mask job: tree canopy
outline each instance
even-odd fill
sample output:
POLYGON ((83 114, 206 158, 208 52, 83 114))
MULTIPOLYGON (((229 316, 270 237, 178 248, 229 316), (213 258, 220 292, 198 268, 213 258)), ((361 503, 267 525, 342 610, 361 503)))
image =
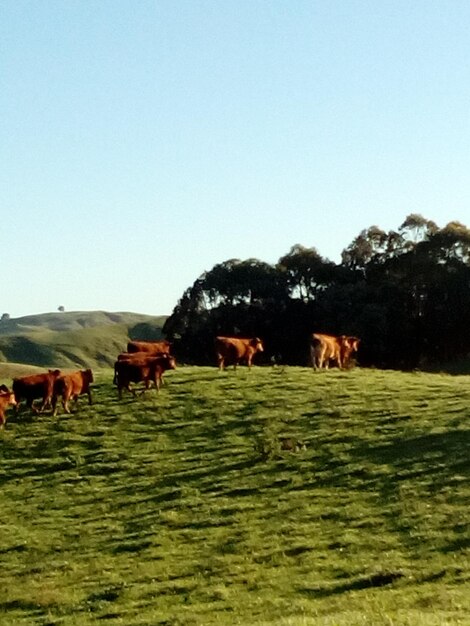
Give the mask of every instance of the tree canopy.
POLYGON ((266 345, 265 359, 305 365, 308 358, 308 337, 313 332, 356 335, 362 338, 359 360, 362 364, 382 367, 413 368, 444 363, 466 356, 470 351, 470 229, 458 222, 450 222, 442 228, 418 214, 409 214, 396 231, 386 232, 375 225, 363 230, 342 252, 341 263, 336 264, 322 257, 315 247, 308 248, 296 243, 274 266, 257 259, 232 259, 219 263, 196 279, 184 293, 164 327, 165 335, 174 341, 180 358, 193 363, 214 363, 213 338, 220 333, 263 337, 266 345))

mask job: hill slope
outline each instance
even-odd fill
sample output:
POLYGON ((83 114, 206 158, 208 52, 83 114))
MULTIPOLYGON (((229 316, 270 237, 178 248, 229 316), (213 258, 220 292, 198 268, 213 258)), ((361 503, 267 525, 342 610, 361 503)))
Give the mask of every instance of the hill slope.
POLYGON ((0 322, 0 361, 26 364, 43 367, 101 367, 111 365, 114 361, 116 354, 124 349, 128 338, 138 338, 157 339, 161 337, 161 330, 167 316, 153 316, 126 312, 116 313, 98 311, 94 312, 73 312, 51 313, 4 320, 0 322))
POLYGON ((214 368, 187 367, 169 373, 163 390, 118 401, 111 370, 98 373, 92 407, 82 400, 79 410, 71 415, 14 416, 12 410, 0 441, 0 523, 2 530, 0 585, 0 621, 3 626, 66 626, 119 625, 231 626, 235 624, 285 626, 468 626, 470 609, 469 461, 468 457, 470 388, 466 377, 364 370, 317 372, 304 368, 242 368, 221 373, 214 368), (280 449, 278 437, 298 437, 308 445, 298 453, 280 449))

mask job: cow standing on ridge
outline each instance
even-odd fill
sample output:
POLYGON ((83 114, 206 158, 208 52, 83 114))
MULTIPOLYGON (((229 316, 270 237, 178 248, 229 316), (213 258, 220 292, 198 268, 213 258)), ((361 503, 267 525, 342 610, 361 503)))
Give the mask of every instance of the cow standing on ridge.
POLYGON ((250 338, 245 338, 221 336, 215 337, 215 348, 219 370, 225 369, 228 364, 233 364, 235 370, 239 363, 243 361, 251 368, 254 355, 258 352, 264 352, 263 342, 258 337, 250 338))
POLYGON ((312 366, 316 369, 328 369, 331 361, 336 363, 340 369, 350 366, 352 355, 357 352, 360 341, 357 337, 343 335, 337 336, 317 333, 313 333, 311 337, 310 348, 312 366))

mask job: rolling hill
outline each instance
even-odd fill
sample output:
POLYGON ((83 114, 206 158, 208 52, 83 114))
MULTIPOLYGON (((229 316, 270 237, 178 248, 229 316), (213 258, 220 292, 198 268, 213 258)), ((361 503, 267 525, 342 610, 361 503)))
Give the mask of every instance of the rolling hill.
POLYGON ((159 339, 162 335, 162 328, 167 316, 155 316, 125 312, 113 312, 94 311, 90 312, 69 312, 49 313, 2 320, 0 324, 0 373, 5 364, 19 363, 31 366, 71 368, 84 366, 97 368, 109 366, 114 362, 117 353, 124 349, 128 338, 139 339, 159 339))

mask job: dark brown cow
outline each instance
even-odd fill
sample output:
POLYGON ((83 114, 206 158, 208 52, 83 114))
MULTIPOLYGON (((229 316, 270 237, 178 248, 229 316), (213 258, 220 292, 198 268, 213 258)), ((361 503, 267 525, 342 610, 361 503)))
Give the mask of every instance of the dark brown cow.
MULTIPOLYGON (((145 364, 149 358, 161 357, 165 358, 171 356, 167 353, 157 352, 153 353, 147 352, 123 352, 118 355, 117 358, 118 361, 131 361, 135 363, 145 364)), ((112 383, 116 384, 116 372, 112 383)), ((160 382, 164 385, 163 373, 160 382)))
POLYGON ((15 394, 9 391, 5 385, 0 385, 0 428, 4 428, 3 427, 6 421, 6 417, 5 415, 6 411, 9 406, 16 406, 17 403, 15 398, 15 394))
POLYGON ((328 369, 330 363, 335 362, 339 368, 349 367, 353 353, 357 351, 360 340, 357 338, 344 335, 338 336, 317 333, 313 333, 311 337, 311 342, 310 346, 312 366, 316 369, 328 369))
POLYGON ((215 338, 215 350, 216 350, 218 366, 220 370, 225 369, 228 364, 233 364, 235 369, 240 362, 245 361, 248 367, 252 367, 252 362, 254 355, 258 352, 263 352, 264 349, 262 341, 257 337, 251 338, 243 338, 235 337, 219 336, 215 338))
POLYGON ((54 386, 54 391, 52 400, 53 414, 57 415, 57 405, 59 397, 62 397, 62 404, 65 412, 70 414, 69 401, 72 400, 77 404, 79 395, 87 394, 90 406, 92 403, 92 399, 90 385, 93 381, 93 374, 91 369, 86 369, 62 375, 56 379, 54 386))
POLYGON ((171 348, 171 344, 168 340, 154 341, 139 341, 129 341, 127 345, 127 350, 129 353, 144 352, 153 354, 160 353, 166 354, 170 354, 171 348))
POLYGON ((25 400, 28 407, 36 413, 41 412, 48 406, 51 405, 53 394, 55 380, 61 375, 61 371, 57 369, 55 370, 49 370, 43 373, 13 379, 13 383, 12 387, 17 404, 16 409, 18 412, 21 401, 25 400), (33 405, 33 401, 42 397, 42 402, 40 408, 36 409, 33 405))
POLYGON ((122 397, 122 390, 126 389, 135 396, 135 389, 131 388, 129 383, 135 383, 144 382, 144 391, 149 388, 151 382, 153 381, 158 391, 162 383, 163 374, 167 370, 176 368, 176 361, 171 355, 153 356, 149 355, 146 359, 139 359, 117 360, 114 366, 114 382, 117 386, 120 400, 122 397))

